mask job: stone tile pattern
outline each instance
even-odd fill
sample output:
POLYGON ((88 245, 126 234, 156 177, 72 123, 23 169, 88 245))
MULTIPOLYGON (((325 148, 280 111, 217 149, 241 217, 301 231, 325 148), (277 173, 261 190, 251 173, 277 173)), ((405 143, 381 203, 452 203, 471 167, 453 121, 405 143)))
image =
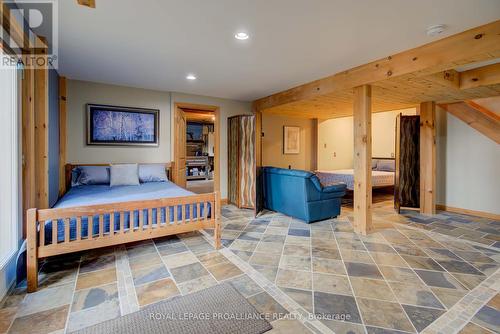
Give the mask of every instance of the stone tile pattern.
MULTIPOLYGON (((500 252, 493 247, 484 246, 463 238, 459 238, 416 226, 404 216, 396 214, 385 205, 376 205, 375 232, 367 236, 354 234, 352 224, 352 211, 343 209, 343 216, 310 224, 273 212, 266 212, 255 219, 241 214, 241 210, 228 206, 223 208, 223 243, 242 261, 246 262, 300 306, 305 311, 316 315, 330 329, 336 332, 381 332, 386 331, 421 332, 448 313, 455 303, 466 296, 500 267, 500 252), (345 314, 351 319, 344 319, 345 314)), ((441 215, 450 221, 455 215, 441 215)), ((474 220, 485 223, 481 217, 474 220)))
POLYGON ((0 310, 0 333, 71 331, 136 311, 148 304, 191 293, 224 281, 230 282, 261 312, 267 314, 275 328, 270 332, 325 333, 377 333, 392 330, 407 332, 439 332, 451 324, 442 319, 452 320, 453 329, 474 326, 490 332, 495 330, 491 311, 497 309, 492 297, 499 291, 491 276, 499 267, 500 256, 493 244, 467 239, 460 235, 444 235, 439 229, 446 230, 440 223, 460 227, 467 219, 481 232, 488 233, 480 238, 492 238, 499 229, 499 225, 477 218, 467 218, 441 213, 436 216, 443 221, 420 223, 415 215, 397 215, 386 205, 374 204, 376 232, 368 236, 358 236, 352 232, 352 210, 343 207, 343 215, 337 218, 309 224, 269 211, 254 220, 252 211, 226 206, 222 209, 224 249, 214 252, 209 230, 75 254, 51 258, 41 265, 40 291, 26 296, 24 284, 18 285, 2 302, 0 310), (453 314, 466 308, 470 313, 452 318, 453 314), (478 297, 482 302, 469 302, 478 297), (463 309, 458 307, 468 300, 463 309))
POLYGON ((462 214, 453 213, 444 211, 439 211, 436 215, 430 216, 421 215, 413 211, 407 211, 404 215, 410 225, 461 239, 466 240, 500 249, 500 222, 493 219, 483 218, 462 214))
POLYGON ((469 294, 456 304, 443 316, 426 329, 425 332, 430 334, 437 333, 457 332, 464 333, 500 333, 500 271, 497 272, 481 283, 481 285, 472 290, 469 294))
POLYGON ((25 283, 18 285, 2 302, 0 310, 0 333, 35 333, 69 332, 133 312, 149 304, 161 301, 179 295, 185 295, 223 282, 229 282, 260 311, 268 316, 275 326, 276 330, 292 330, 298 333, 311 333, 301 322, 291 319, 281 319, 289 312, 266 291, 232 262, 220 251, 214 251, 213 245, 199 232, 178 235, 66 256, 56 257, 41 265, 40 288, 36 293, 26 294, 25 283))

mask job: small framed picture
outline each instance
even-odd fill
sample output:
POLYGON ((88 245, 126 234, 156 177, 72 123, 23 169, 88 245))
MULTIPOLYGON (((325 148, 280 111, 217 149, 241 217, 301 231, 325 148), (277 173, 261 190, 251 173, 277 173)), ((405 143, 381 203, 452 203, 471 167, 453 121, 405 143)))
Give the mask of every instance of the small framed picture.
POLYGON ((134 146, 158 146, 159 140, 159 110, 152 109, 109 106, 105 105, 87 104, 87 145, 111 145, 134 146))
POLYGON ((299 154, 300 152, 300 127, 288 126, 284 126, 283 144, 284 154, 299 154))

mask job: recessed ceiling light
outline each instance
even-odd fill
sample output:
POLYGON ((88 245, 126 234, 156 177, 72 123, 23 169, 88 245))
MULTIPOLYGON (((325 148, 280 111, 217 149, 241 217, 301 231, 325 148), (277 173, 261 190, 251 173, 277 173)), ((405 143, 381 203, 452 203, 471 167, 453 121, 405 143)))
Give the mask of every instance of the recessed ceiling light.
POLYGON ((236 33, 234 37, 239 40, 245 40, 249 38, 249 35, 247 33, 243 32, 239 32, 237 33, 236 33))
POLYGON ((426 30, 428 36, 436 36, 440 34, 446 29, 446 25, 442 24, 437 24, 439 25, 433 25, 429 26, 426 30))
POLYGON ((196 76, 192 74, 188 74, 186 77, 187 80, 196 80, 197 78, 196 76))

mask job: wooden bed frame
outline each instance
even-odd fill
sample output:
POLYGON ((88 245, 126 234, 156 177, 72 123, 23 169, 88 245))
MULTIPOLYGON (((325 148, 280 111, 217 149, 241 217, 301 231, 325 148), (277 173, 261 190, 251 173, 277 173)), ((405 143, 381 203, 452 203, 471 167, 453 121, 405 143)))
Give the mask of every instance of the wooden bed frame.
MULTIPOLYGON (((220 203, 220 196, 218 192, 186 196, 138 201, 117 202, 108 204, 48 209, 40 209, 32 208, 27 211, 27 288, 28 292, 36 292, 38 285, 38 260, 51 256, 122 244, 209 228, 214 228, 215 249, 219 249, 221 244, 221 229, 219 217, 220 203), (57 221, 61 219, 64 223, 64 240, 45 244, 45 223, 52 221, 52 240, 58 240, 57 221), (87 217, 89 222, 93 216, 99 216, 99 234, 89 233, 87 237, 82 236, 82 218, 87 217), (152 225, 153 209, 158 209, 166 208, 165 222, 169 222, 170 207, 173 207, 174 216, 173 223, 158 224, 152 225), (124 212, 131 213, 139 211, 139 226, 127 230, 124 224, 124 212), (77 234, 74 240, 70 240, 70 219, 76 219, 76 228, 77 234), (109 233, 104 233, 104 215, 110 215, 109 233), (189 206, 191 212, 197 212, 196 219, 186 219, 186 206, 189 206), (115 213, 120 213, 120 229, 115 232, 115 213), (201 206, 207 207, 210 202, 211 213, 209 218, 206 208, 201 214, 201 206), (181 220, 178 219, 178 205, 181 205, 181 220), (147 210, 148 222, 144 222, 144 210, 147 210)), ((99 164, 81 164, 77 165, 67 164, 66 169, 66 182, 71 184, 71 172, 74 167, 99 164)), ((171 171, 172 164, 167 162, 166 167, 167 171, 171 171)), ((88 231, 92 230, 90 222, 88 231)))

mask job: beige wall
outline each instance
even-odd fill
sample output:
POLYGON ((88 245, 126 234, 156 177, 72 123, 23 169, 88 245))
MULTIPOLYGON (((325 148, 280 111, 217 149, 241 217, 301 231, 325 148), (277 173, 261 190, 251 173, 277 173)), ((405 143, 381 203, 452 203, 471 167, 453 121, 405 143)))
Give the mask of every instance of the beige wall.
POLYGON ((220 159, 221 177, 221 198, 227 198, 227 117, 240 114, 251 114, 251 107, 250 103, 185 94, 150 90, 72 80, 68 80, 67 99, 67 108, 68 112, 67 121, 67 162, 81 163, 130 162, 167 162, 172 160, 173 149, 172 134, 172 107, 174 102, 185 102, 215 105, 220 107, 221 115, 221 128, 220 137, 221 152, 220 159), (120 147, 86 146, 85 121, 86 103, 95 103, 134 107, 160 109, 160 131, 158 147, 120 147))
POLYGON ((67 85, 67 160, 71 163, 104 163, 109 162, 113 163, 124 162, 170 162, 171 151, 170 144, 170 96, 168 92, 164 92, 110 85, 82 81, 68 80, 67 85), (86 103, 105 104, 132 107, 159 109, 160 113, 159 119, 160 123, 159 147, 131 147, 109 146, 86 146, 86 103))
MULTIPOLYGON (((353 116, 320 121, 318 128, 318 170, 347 169, 353 168, 353 140, 353 116)), ((400 113, 407 115, 414 115, 417 111, 413 108, 386 112, 376 113, 372 114, 372 156, 377 157, 393 157, 395 146, 395 122, 396 116, 400 113)))
MULTIPOLYGON (((437 204, 453 207, 499 214, 500 210, 498 203, 500 196, 500 146, 453 116, 438 108, 436 125, 437 185, 437 204)), ((318 128, 318 169, 330 170, 335 169, 352 168, 353 162, 353 117, 345 117, 320 122, 318 128), (332 157, 335 151, 337 157, 332 157)), ((399 111, 395 111, 373 114, 372 123, 373 157, 390 157, 394 152, 394 121, 396 116, 400 111, 404 114, 415 114, 415 109, 407 109, 399 111)))
POLYGON ((299 118, 263 113, 262 124, 264 135, 262 139, 262 162, 264 166, 271 166, 285 168, 289 166, 293 169, 312 170, 316 169, 316 138, 317 134, 316 125, 317 120, 299 118), (283 154, 283 127, 286 126, 297 126, 301 128, 300 135, 300 154, 283 154))
POLYGON ((438 108, 436 120, 437 170, 436 180, 437 186, 437 203, 447 206, 491 213, 500 214, 499 200, 500 196, 500 146, 493 141, 450 114, 438 108))

